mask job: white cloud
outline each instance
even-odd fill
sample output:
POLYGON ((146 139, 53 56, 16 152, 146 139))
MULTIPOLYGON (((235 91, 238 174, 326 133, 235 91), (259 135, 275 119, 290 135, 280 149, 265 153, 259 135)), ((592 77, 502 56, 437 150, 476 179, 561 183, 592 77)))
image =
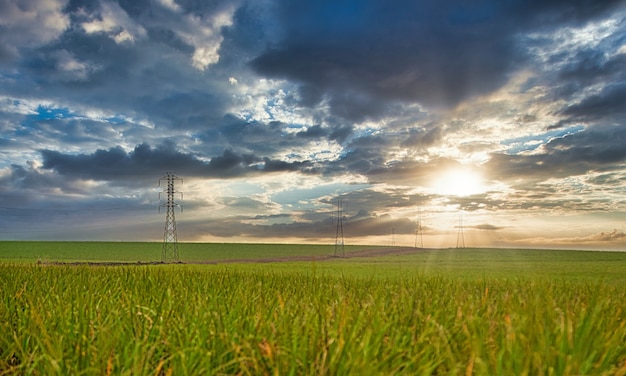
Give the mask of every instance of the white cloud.
POLYGON ((191 15, 187 15, 188 30, 180 33, 181 37, 188 43, 194 46, 195 50, 192 57, 192 65, 197 69, 203 71, 210 65, 217 63, 220 57, 219 52, 223 38, 221 34, 221 28, 232 25, 235 8, 231 7, 207 17, 203 17, 191 15))
POLYGON ((168 30, 180 41, 193 48, 193 51, 190 58, 192 66, 199 71, 203 71, 220 60, 219 50, 224 39, 221 33, 223 28, 233 25, 233 17, 237 8, 237 4, 231 2, 228 6, 204 12, 194 12, 188 13, 173 0, 154 0, 160 6, 152 8, 149 18, 145 17, 141 20, 146 27, 161 30, 168 30))
POLYGON ((560 68, 579 52, 585 50, 597 49, 602 44, 613 38, 620 38, 622 34, 619 30, 623 28, 623 14, 616 14, 609 18, 595 22, 591 22, 579 27, 566 26, 559 29, 554 32, 538 32, 527 35, 528 40, 530 44, 529 50, 535 57, 547 69, 552 70, 556 70, 560 68), (545 43, 545 41, 551 41, 551 43, 545 43))
POLYGON ((166 8, 172 11, 177 12, 181 12, 182 10, 182 8, 173 0, 157 0, 157 2, 166 8))
MULTIPOLYGON (((230 111, 245 120, 262 122, 279 121, 290 124, 297 124, 305 126, 312 126, 320 123, 319 118, 325 116, 327 112, 325 108, 316 108, 312 110, 297 106, 288 99, 292 94, 296 87, 284 80, 249 78, 243 77, 237 80, 236 90, 233 94, 233 105, 230 111)), ((302 129, 294 129, 293 132, 298 132, 302 129)))
POLYGON ((39 46, 57 38, 61 33, 69 27, 70 22, 68 17, 62 11, 68 1, 64 0, 40 0, 14 1, 0 0, 0 27, 3 31, 2 40, 2 44, 6 44, 10 46, 27 47, 39 46))
POLYGON ((213 43, 209 44, 205 47, 197 47, 192 57, 193 66, 199 70, 204 70, 210 65, 217 63, 219 60, 219 55, 218 51, 221 40, 217 43, 213 43))
POLYGON ((113 36, 113 38, 117 44, 121 44, 125 42, 134 42, 135 39, 133 35, 126 30, 124 30, 119 33, 113 36))
POLYGON ((12 98, 4 96, 0 96, 0 112, 7 113, 19 114, 24 115, 32 115, 37 113, 36 108, 37 108, 36 104, 34 105, 28 100, 12 98))
POLYGON ((84 31, 89 34, 100 33, 106 34, 118 44, 126 42, 132 43, 146 35, 146 30, 140 25, 133 21, 119 5, 115 3, 103 2, 101 5, 100 18, 94 19, 81 25, 84 31))

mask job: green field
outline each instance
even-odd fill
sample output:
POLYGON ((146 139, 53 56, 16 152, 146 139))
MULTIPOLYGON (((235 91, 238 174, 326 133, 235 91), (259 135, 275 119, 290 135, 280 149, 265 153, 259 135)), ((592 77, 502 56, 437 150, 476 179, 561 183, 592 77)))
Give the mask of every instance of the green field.
MULTIPOLYGON (((295 255, 327 255, 333 251, 332 246, 209 244, 181 244, 180 253, 183 261, 220 261, 216 264, 104 266, 46 265, 37 261, 154 261, 160 259, 160 246, 155 243, 76 243, 0 242, 0 374, 163 375, 231 374, 354 375, 626 375, 626 253, 531 250, 475 249, 424 250, 404 255, 266 263, 230 263, 225 260, 262 259, 295 255)), ((350 247, 346 254, 356 254, 361 247, 350 247)))
MULTIPOLYGON (((0 241, 0 261, 10 262, 57 261, 65 262, 82 261, 99 261, 152 262, 161 260, 162 243, 138 242, 52 242, 30 241, 0 241)), ((334 253, 334 247, 327 245, 254 244, 212 243, 178 243, 180 260, 184 262, 211 261, 217 261, 233 259, 257 259, 290 256, 328 255, 334 253)), ((346 246, 346 252, 368 247, 346 246)))

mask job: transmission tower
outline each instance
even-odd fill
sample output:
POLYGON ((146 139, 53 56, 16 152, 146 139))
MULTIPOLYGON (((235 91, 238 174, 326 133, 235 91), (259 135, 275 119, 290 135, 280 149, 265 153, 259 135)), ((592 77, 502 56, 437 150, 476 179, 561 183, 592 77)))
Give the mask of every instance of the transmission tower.
POLYGON ((415 235, 415 240, 414 247, 417 248, 424 248, 423 239, 422 224, 420 219, 419 218, 416 222, 415 235))
POLYGON ((182 193, 175 190, 175 182, 179 180, 182 185, 183 180, 172 173, 168 172, 165 176, 159 179, 159 187, 162 181, 166 181, 166 189, 159 193, 159 200, 161 200, 161 193, 167 193, 167 201, 159 205, 159 213, 161 208, 166 208, 166 217, 164 231, 162 251, 162 262, 166 263, 179 261, 175 215, 175 208, 178 207, 182 210, 182 206, 176 203, 175 202, 175 195, 179 193, 182 200, 182 193))
POLYGON ((337 200, 337 201, 336 236, 334 250, 334 256, 338 256, 340 251, 342 257, 345 256, 344 240, 343 227, 343 207, 342 200, 337 200))
POLYGON ((457 241, 456 248, 465 248, 464 232, 463 229, 464 228, 463 221, 463 216, 461 212, 459 215, 459 221, 457 237, 457 241))

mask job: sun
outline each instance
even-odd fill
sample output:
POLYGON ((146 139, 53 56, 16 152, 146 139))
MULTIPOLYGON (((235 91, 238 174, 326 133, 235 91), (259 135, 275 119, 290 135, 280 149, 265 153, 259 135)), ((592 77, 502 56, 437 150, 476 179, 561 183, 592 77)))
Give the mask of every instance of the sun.
POLYGON ((470 169, 457 168, 445 171, 435 177, 431 188, 435 194, 450 196, 468 196, 476 194, 484 193, 487 189, 480 174, 470 169))

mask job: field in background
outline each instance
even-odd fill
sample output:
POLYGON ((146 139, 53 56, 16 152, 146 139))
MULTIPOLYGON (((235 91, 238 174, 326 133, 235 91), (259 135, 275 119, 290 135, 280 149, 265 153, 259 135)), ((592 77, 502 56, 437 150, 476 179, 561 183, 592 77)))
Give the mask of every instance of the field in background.
MULTIPOLYGON (((39 260, 43 262, 58 261, 64 262, 87 261, 154 262, 161 260, 162 243, 152 242, 57 242, 35 241, 0 241, 0 262, 30 262, 39 260)), ((179 243, 179 250, 180 260, 184 262, 215 261, 234 259, 255 259, 294 256, 326 256, 334 253, 334 246, 330 245, 257 244, 229 243, 179 243)), ((345 246, 346 252, 368 248, 363 246, 345 246)))
MULTIPOLYGON (((345 246, 346 258, 327 258, 334 255, 334 245, 207 243, 179 243, 180 261, 188 263, 212 263, 223 264, 236 262, 238 269, 247 270, 298 271, 348 275, 379 276, 385 277, 408 274, 435 274, 440 273, 469 278, 488 277, 539 277, 583 279, 626 283, 626 252, 615 252, 515 249, 418 249, 396 248, 399 254, 394 254, 391 247, 385 248, 373 246, 345 246), (298 258, 311 257, 315 260, 297 262, 298 258), (264 263, 255 263, 256 259, 264 263)), ((105 262, 156 262, 161 260, 161 243, 133 242, 19 242, 0 242, 0 263, 105 262)))
POLYGON ((0 242, 0 374, 166 375, 273 374, 322 375, 364 374, 531 375, 626 375, 626 252, 599 252, 484 249, 417 250, 413 252, 371 257, 373 248, 347 248, 347 255, 360 257, 262 263, 250 262, 252 258, 284 258, 294 254, 326 256, 334 251, 332 246, 208 244, 180 244, 181 260, 219 262, 215 264, 100 266, 38 265, 41 258, 51 261, 159 261, 159 243, 74 243, 0 242), (6 247, 22 251, 18 259, 6 247))

